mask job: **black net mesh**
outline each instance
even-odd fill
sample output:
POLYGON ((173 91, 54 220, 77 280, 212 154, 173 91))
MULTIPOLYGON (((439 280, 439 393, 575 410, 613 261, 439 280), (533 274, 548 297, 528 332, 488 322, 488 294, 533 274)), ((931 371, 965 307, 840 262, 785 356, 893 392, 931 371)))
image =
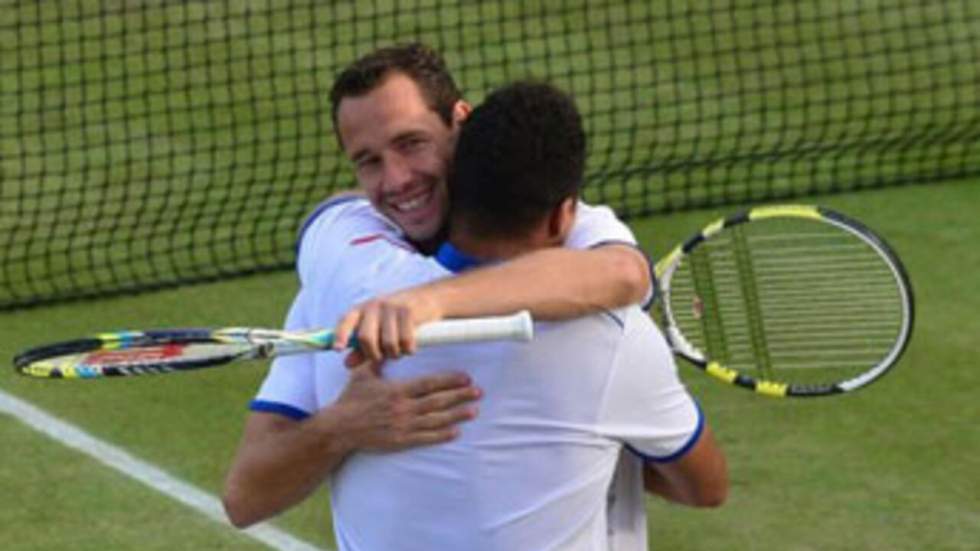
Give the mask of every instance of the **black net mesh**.
POLYGON ((450 3, 442 0, 343 1, 274 0, 194 2, 158 0, 34 1, 0 4, 0 308, 164 286, 291 266, 296 229, 305 212, 328 194, 354 182, 332 139, 326 94, 340 67, 375 46, 419 39, 442 50, 469 100, 478 103, 489 89, 513 78, 544 77, 575 94, 590 131, 588 200, 608 203, 626 218, 671 210, 962 177, 980 172, 980 3, 970 0, 636 1, 491 1, 450 3))

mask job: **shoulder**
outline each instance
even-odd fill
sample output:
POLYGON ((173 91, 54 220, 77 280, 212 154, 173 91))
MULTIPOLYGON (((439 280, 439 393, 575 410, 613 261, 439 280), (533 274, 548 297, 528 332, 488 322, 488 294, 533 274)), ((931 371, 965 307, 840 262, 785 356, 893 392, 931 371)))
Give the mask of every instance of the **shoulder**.
POLYGON ((328 302, 349 306, 375 296, 445 276, 446 270, 432 259, 419 253, 395 225, 376 211, 367 200, 360 197, 345 197, 325 202, 310 218, 308 227, 301 237, 298 254, 297 267, 302 285, 309 287, 317 304, 328 302))
POLYGON ((577 204, 577 214, 580 216, 592 216, 612 219, 616 219, 616 214, 611 208, 605 205, 594 205, 581 200, 579 200, 577 204))
POLYGON ((326 234, 332 238, 355 238, 361 234, 373 232, 384 232, 401 237, 401 232, 397 226, 378 212, 367 199, 360 195, 350 194, 340 194, 320 203, 304 221, 299 232, 298 245, 301 251, 306 242, 315 240, 326 234))
POLYGON ((647 312, 637 305, 615 310, 615 313, 623 320, 624 336, 625 344, 633 353, 659 360, 657 368, 665 368, 673 373, 675 366, 671 350, 666 338, 647 312))
POLYGON ((396 225, 376 211, 367 199, 359 195, 346 194, 333 197, 318 205, 304 222, 299 233, 297 245, 297 267, 301 279, 306 281, 323 266, 337 265, 340 256, 348 253, 349 249, 363 243, 382 238, 389 242, 411 250, 412 248, 396 225))
POLYGON ((582 249, 594 247, 607 243, 619 242, 636 245, 636 240, 632 232, 626 224, 620 220, 612 209, 603 205, 591 205, 583 201, 579 201, 576 208, 576 215, 574 224, 565 244, 567 247, 582 249))

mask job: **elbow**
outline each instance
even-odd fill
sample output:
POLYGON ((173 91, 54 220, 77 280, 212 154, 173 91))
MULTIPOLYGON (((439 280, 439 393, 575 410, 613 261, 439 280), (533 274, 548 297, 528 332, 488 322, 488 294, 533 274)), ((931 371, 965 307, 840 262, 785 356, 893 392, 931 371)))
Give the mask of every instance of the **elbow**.
POLYGON ((727 501, 728 493, 728 489, 727 484, 720 486, 709 488, 699 492, 690 505, 699 508, 717 508, 722 506, 727 501))
POLYGON ((623 305, 640 303, 647 297, 652 286, 652 276, 649 263, 645 256, 638 250, 631 247, 621 246, 617 248, 618 257, 614 265, 614 271, 619 277, 619 286, 623 305))
POLYGON ((653 284, 652 279, 652 275, 646 267, 645 260, 642 267, 638 267, 634 265, 627 277, 627 286, 631 303, 640 303, 647 299, 653 284))
POLYGON ((722 460, 721 465, 717 466, 714 472, 714 476, 709 477, 700 484, 694 493, 691 505, 700 508, 716 508, 721 506, 727 501, 729 488, 729 483, 727 473, 727 468, 722 460))
POLYGON ((247 501, 234 491, 227 491, 222 498, 222 504, 229 522, 235 527, 239 529, 245 529, 257 523, 262 519, 249 508, 247 501))

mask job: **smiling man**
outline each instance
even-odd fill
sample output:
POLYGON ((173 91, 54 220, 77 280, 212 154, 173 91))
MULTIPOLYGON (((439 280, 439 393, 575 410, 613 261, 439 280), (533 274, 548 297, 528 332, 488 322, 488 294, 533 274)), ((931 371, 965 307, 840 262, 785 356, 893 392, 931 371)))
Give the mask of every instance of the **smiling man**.
POLYGON ((396 72, 386 77, 382 84, 360 96, 344 97, 339 103, 335 122, 340 142, 352 163, 361 188, 377 211, 400 227, 404 234, 422 249, 429 250, 436 245, 448 210, 448 192, 445 181, 458 127, 469 112, 469 106, 461 101, 454 102, 447 120, 429 107, 415 81, 408 75, 396 72))

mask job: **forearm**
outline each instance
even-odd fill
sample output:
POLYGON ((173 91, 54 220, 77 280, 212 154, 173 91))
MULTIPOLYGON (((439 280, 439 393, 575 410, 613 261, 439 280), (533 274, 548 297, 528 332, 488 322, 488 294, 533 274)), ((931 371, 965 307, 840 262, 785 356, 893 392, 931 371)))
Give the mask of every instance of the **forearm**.
POLYGON ((547 320, 570 319, 605 309, 622 307, 642 301, 650 289, 650 276, 647 262, 639 251, 624 245, 608 245, 588 250, 552 248, 536 251, 503 263, 432 283, 422 291, 437 305, 442 317, 462 317, 503 314, 527 308, 536 319, 547 320))
POLYGON ((679 504, 695 507, 715 507, 721 505, 727 499, 728 487, 727 463, 714 438, 711 428, 706 425, 700 438, 691 450, 681 458, 665 464, 649 464, 644 467, 644 486, 647 491, 679 504))
POLYGON ((643 474, 644 482, 644 487, 647 492, 657 495, 669 501, 680 504, 690 506, 696 506, 696 501, 690 492, 685 492, 683 488, 671 483, 661 472, 650 466, 645 466, 643 474))
POLYGON ((534 318, 540 320, 564 320, 638 303, 646 297, 651 288, 649 265, 642 253, 630 246, 611 244, 588 250, 552 248, 538 250, 500 264, 485 267, 365 302, 347 312, 336 324, 334 349, 344 349, 356 328, 361 350, 348 358, 348 366, 358 363, 365 357, 374 360, 414 352, 413 328, 419 324, 446 318, 474 317, 509 314, 521 310, 529 310, 534 318))
MULTIPOLYGON (((225 482, 224 505, 230 520, 235 526, 245 527, 273 516, 306 498, 338 467, 352 450, 351 445, 346 442, 341 430, 343 422, 338 412, 327 409, 301 422, 283 420, 278 429, 271 431, 254 426, 246 426, 243 443, 225 482)), ((250 419, 248 423, 268 426, 268 419, 250 419)))

